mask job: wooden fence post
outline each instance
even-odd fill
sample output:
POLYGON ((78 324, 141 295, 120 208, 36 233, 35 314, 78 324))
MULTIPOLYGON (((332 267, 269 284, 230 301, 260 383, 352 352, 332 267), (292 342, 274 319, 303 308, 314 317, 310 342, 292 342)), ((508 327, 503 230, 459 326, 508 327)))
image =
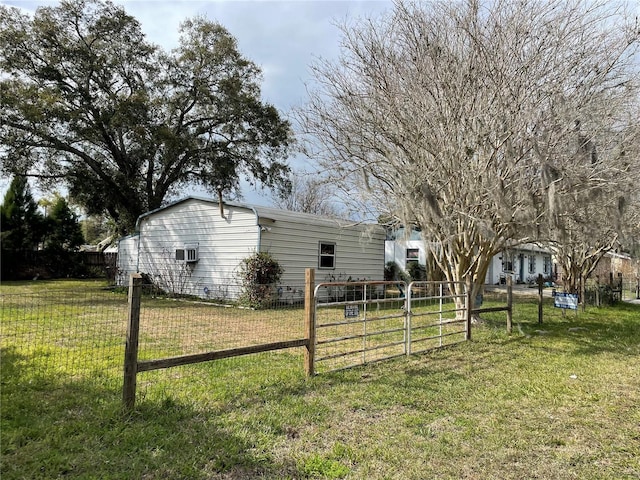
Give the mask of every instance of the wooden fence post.
POLYGON ((305 269, 305 320, 307 345, 305 353, 305 372, 308 379, 315 374, 315 300, 314 294, 315 286, 315 270, 311 268, 305 269))
POLYGON ((142 280, 142 276, 136 272, 130 275, 128 302, 128 320, 124 364, 123 402, 125 409, 132 410, 135 404, 136 386, 139 334, 140 304, 142 280))
POLYGON ((544 280, 542 274, 538 274, 537 284, 538 286, 538 323, 541 324, 543 323, 543 292, 544 280))
POLYGON ((512 333, 512 321, 513 299, 513 295, 512 276, 508 275, 506 279, 507 289, 507 333, 510 334, 512 333))
POLYGON ((465 282, 466 292, 465 298, 466 308, 466 340, 469 341, 472 339, 471 326, 472 328, 472 311, 475 305, 475 300, 472 296, 472 281, 471 277, 468 277, 465 282))

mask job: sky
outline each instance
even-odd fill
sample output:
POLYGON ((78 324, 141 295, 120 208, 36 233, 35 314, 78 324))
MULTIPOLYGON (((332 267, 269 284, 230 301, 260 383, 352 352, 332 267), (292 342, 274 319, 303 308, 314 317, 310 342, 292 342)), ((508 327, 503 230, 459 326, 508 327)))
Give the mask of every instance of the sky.
MULTIPOLYGON (((337 58, 340 50, 340 36, 335 22, 351 18, 377 16, 392 8, 391 0, 359 0, 343 1, 321 0, 278 0, 274 1, 214 0, 115 0, 115 3, 123 5, 126 11, 139 20, 148 39, 168 50, 178 45, 178 25, 185 19, 200 16, 219 22, 237 39, 240 53, 261 67, 263 74, 262 92, 264 100, 275 105, 285 117, 295 107, 306 103, 307 94, 306 85, 311 82, 310 65, 321 58, 328 60, 337 58)), ((57 1, 0 0, 0 4, 16 6, 30 12, 42 5, 56 5, 57 1)), ((267 197, 245 187, 243 191, 245 202, 267 205, 269 201, 267 197)), ((312 161, 299 156, 290 159, 290 165, 295 168, 312 168, 312 161)), ((7 179, 3 179, 0 189, 3 196, 7 185, 7 179)))

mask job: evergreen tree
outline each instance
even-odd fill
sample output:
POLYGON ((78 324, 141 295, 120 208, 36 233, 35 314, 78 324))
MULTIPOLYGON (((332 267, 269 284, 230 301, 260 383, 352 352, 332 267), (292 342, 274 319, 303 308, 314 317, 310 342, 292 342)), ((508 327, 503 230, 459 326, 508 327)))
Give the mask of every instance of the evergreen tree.
POLYGON ((37 204, 33 198, 26 177, 15 175, 0 207, 1 236, 3 256, 6 260, 6 254, 36 250, 43 237, 44 229, 43 217, 38 210, 37 204))
POLYGON ((161 207, 172 193, 190 185, 200 185, 212 193, 230 195, 240 192, 242 179, 269 187, 287 188, 289 168, 286 163, 292 136, 290 125, 271 104, 261 101, 261 69, 241 54, 236 40, 222 25, 200 18, 185 21, 181 26, 179 44, 168 53, 147 40, 139 22, 110 0, 64 0, 53 6, 42 6, 31 17, 16 7, 0 5, 0 123, 0 169, 4 173, 19 171, 65 185, 69 194, 91 214, 107 214, 114 222, 120 235, 133 232, 139 214, 161 207))
POLYGON ((70 208, 66 200, 62 197, 58 196, 52 205, 50 213, 46 219, 49 232, 46 238, 45 245, 47 249, 59 251, 73 251, 77 250, 79 246, 83 244, 84 240, 80 224, 77 216, 70 208))

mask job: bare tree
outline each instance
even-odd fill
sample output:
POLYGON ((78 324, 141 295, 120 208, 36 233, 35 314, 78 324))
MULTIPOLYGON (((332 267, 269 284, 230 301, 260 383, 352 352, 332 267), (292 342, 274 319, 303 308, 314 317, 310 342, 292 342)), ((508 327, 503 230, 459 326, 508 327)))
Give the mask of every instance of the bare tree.
MULTIPOLYGON (((640 207, 638 189, 640 181, 640 151, 638 147, 640 140, 637 125, 630 132, 616 125, 614 129, 601 131, 599 135, 588 138, 580 133, 581 126, 576 124, 576 162, 566 164, 564 173, 550 172, 553 177, 549 191, 549 242, 561 267, 565 291, 583 294, 585 281, 595 269, 600 259, 608 252, 620 247, 628 240, 640 236, 640 207)), ((630 119, 630 124, 637 123, 640 112, 636 107, 634 119, 630 119)))
MULTIPOLYGON (((390 16, 342 24, 342 54, 337 62, 322 61, 312 67, 317 87, 311 91, 309 103, 297 113, 305 133, 315 140, 308 150, 361 205, 370 205, 373 215, 387 214, 403 225, 419 225, 431 252, 450 281, 472 280, 475 294, 484 280, 492 257, 507 246, 550 236, 549 212, 557 204, 558 180, 577 171, 588 177, 593 163, 581 161, 575 139, 594 139, 606 131, 625 131, 628 96, 637 96, 638 27, 629 21, 623 9, 606 3, 555 0, 530 2, 468 0, 463 2, 398 2, 390 16)), ((605 149, 597 162, 603 162, 606 155, 616 155, 615 149, 605 149)), ((598 188, 595 181, 584 188, 598 188)))
POLYGON ((291 190, 288 192, 277 191, 272 194, 271 199, 272 203, 277 207, 286 210, 306 213, 337 218, 344 218, 344 213, 338 203, 338 198, 335 191, 328 182, 316 174, 312 174, 301 172, 294 172, 291 178, 291 190))

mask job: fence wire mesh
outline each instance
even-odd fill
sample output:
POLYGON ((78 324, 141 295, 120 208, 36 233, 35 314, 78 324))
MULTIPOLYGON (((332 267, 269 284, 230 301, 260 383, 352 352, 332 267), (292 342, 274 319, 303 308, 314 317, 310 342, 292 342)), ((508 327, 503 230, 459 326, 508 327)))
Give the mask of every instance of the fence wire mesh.
MULTIPOLYGON (((0 291, 0 333, 2 356, 2 381, 22 382, 35 377, 52 382, 91 382, 106 383, 117 394, 122 387, 124 355, 128 317, 128 288, 87 288, 87 282, 66 281, 62 282, 34 282, 3 285, 0 291)), ((271 287, 263 289, 261 308, 251 308, 241 304, 241 287, 236 284, 220 285, 210 296, 200 289, 178 295, 158 289, 156 285, 144 285, 141 301, 139 351, 140 361, 238 348, 305 338, 304 307, 298 298, 303 298, 304 287, 291 287, 283 291, 271 287)), ((156 373, 153 378, 170 377, 172 373, 156 373)), ((148 384, 150 372, 145 372, 144 384, 148 384)), ((303 366, 299 361, 298 367, 302 372, 303 366)))
POLYGON ((108 383, 115 386, 121 382, 127 317, 127 300, 126 291, 116 291, 100 289, 63 288, 34 292, 18 288, 0 294, 0 314, 3 382, 13 378, 46 377, 56 381, 77 380, 88 382, 108 383))
MULTIPOLYGON (((278 292, 278 288, 269 286, 262 289, 264 295, 258 308, 242 304, 241 295, 242 287, 236 284, 218 285, 218 292, 226 292, 225 296, 212 296, 203 291, 195 291, 177 296, 158 291, 153 285, 144 285, 141 301, 139 357, 140 361, 224 350, 299 339, 305 336, 304 319, 304 306, 299 302, 294 302, 278 292)), ((304 292, 304 285, 294 290, 304 292)))

